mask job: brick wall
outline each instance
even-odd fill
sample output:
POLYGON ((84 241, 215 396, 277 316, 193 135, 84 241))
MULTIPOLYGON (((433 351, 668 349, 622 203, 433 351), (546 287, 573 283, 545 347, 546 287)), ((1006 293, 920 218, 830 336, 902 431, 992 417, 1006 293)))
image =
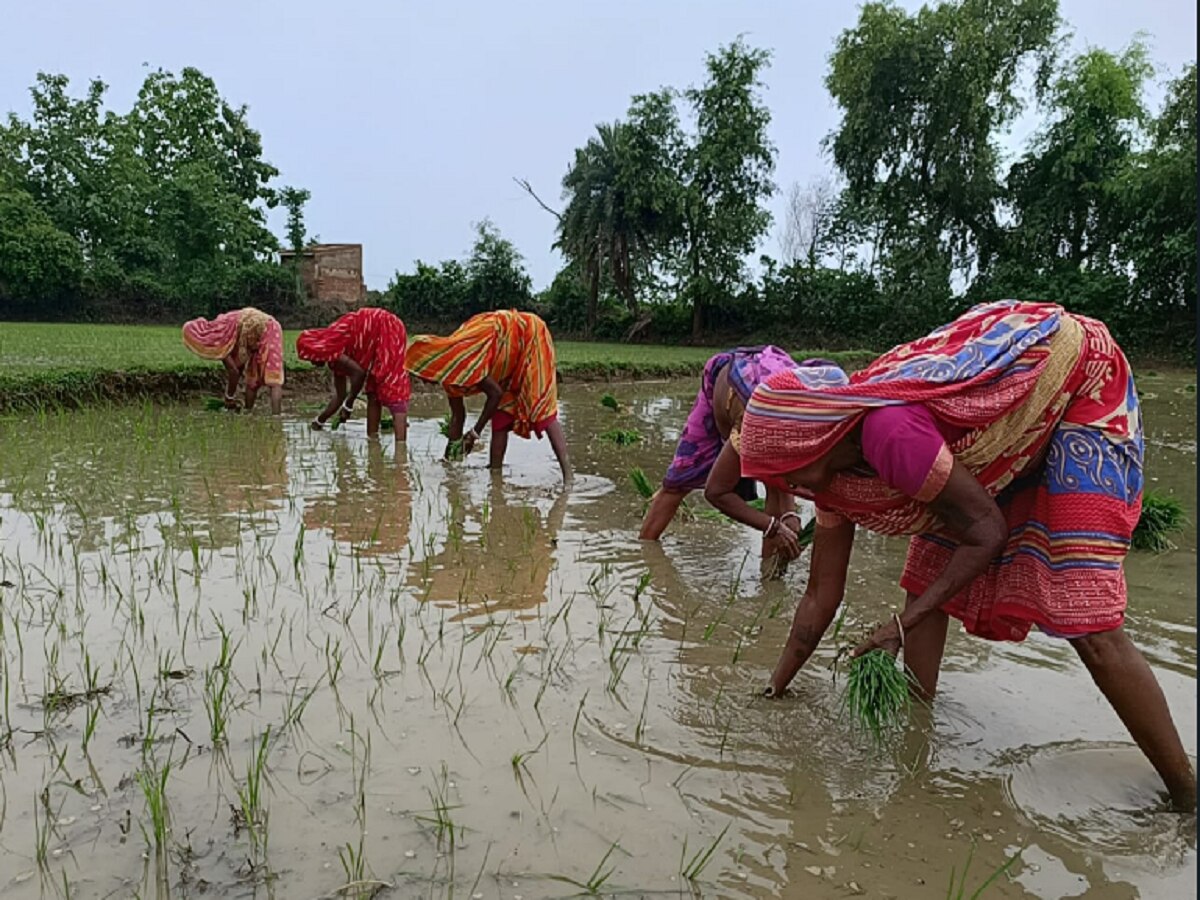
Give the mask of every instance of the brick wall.
POLYGON ((330 302, 354 304, 360 303, 366 298, 366 289, 362 274, 362 246, 357 244, 333 244, 329 245, 316 245, 306 250, 299 271, 308 296, 316 302, 330 302))

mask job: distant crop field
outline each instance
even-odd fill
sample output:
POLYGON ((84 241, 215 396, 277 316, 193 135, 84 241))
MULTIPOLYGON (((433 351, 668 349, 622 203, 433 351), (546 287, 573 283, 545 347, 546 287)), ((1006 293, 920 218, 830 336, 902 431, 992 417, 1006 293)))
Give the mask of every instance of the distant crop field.
MULTIPOLYGON (((189 353, 183 345, 178 327, 166 326, 21 323, 0 323, 0 379, 48 379, 58 375, 109 372, 191 372, 212 366, 189 353)), ((561 341, 556 343, 560 371, 565 375, 584 377, 618 373, 631 377, 650 377, 698 373, 707 359, 721 348, 561 341)), ((793 351, 798 359, 820 354, 848 365, 860 364, 871 356, 865 352, 793 351)), ((295 331, 285 332, 285 364, 289 367, 306 367, 295 355, 295 331)))

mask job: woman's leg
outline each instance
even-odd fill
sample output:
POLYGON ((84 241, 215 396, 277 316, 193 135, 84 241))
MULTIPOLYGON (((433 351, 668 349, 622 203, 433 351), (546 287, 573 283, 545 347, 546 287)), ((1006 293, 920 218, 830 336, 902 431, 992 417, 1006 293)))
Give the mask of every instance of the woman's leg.
POLYGON ((560 467, 564 483, 571 483, 573 476, 565 436, 559 421, 556 417, 546 427, 545 431, 560 467))
POLYGON ((1159 683, 1142 654, 1131 642, 1121 626, 1110 631, 1084 636, 1071 641, 1097 686, 1108 700, 1136 743, 1164 781, 1176 810, 1192 812, 1196 811, 1196 778, 1159 683))
POLYGON ((258 386, 252 386, 247 382, 244 391, 244 403, 246 411, 252 410, 256 402, 258 390, 258 386))
MULTIPOLYGON (((905 666, 910 670, 916 682, 916 692, 924 701, 930 701, 935 694, 947 635, 949 616, 940 610, 935 610, 927 615, 919 624, 905 632, 903 653, 905 666)), ((916 594, 908 592, 905 605, 913 604, 918 598, 916 594)))
POLYGON ((508 428, 497 430, 493 424, 489 449, 489 468, 496 470, 502 469, 508 443, 510 432, 508 428))
POLYGON ((269 397, 272 415, 281 415, 282 409, 282 385, 269 385, 269 397))
POLYGON ((407 406, 402 410, 398 405, 391 408, 393 418, 395 439, 397 443, 405 443, 407 440, 407 432, 408 428, 407 419, 407 406))
POLYGON ((684 490, 676 490, 663 487, 654 494, 650 501, 639 536, 639 540, 657 541, 673 519, 679 507, 690 491, 684 490))

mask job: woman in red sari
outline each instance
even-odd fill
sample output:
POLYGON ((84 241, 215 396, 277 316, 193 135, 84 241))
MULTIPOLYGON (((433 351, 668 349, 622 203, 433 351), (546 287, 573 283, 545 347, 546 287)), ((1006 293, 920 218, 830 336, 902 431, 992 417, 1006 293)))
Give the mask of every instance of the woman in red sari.
POLYGON ((855 656, 877 648, 903 655, 921 693, 931 698, 936 688, 950 616, 959 619, 969 633, 991 640, 1023 641, 1032 626, 1071 643, 1096 683, 1166 784, 1175 807, 1195 810, 1195 776, 1161 689, 1149 665, 1123 630, 1126 590, 1122 563, 1141 509, 1143 436, 1139 405, 1127 360, 1102 324, 1048 304, 1006 301, 975 308, 927 337, 899 346, 849 378, 836 367, 796 369, 769 377, 754 393, 745 414, 735 453, 716 463, 709 496, 718 507, 739 477, 753 477, 814 501, 818 512, 810 579, 766 694, 780 695, 811 654, 842 601, 856 524, 881 534, 913 534, 901 584, 907 592, 906 608, 855 649, 855 656))
POLYGON ((297 352, 300 358, 319 366, 328 364, 333 374, 333 394, 329 403, 310 425, 315 430, 320 430, 336 413, 339 423, 345 422, 352 413, 355 400, 364 390, 368 398, 367 432, 370 437, 378 434, 382 410, 385 406, 392 412, 397 443, 406 441, 408 408, 411 395, 411 384, 405 365, 407 338, 405 326, 397 316, 383 309, 367 307, 343 315, 327 327, 302 331, 297 340, 297 352))

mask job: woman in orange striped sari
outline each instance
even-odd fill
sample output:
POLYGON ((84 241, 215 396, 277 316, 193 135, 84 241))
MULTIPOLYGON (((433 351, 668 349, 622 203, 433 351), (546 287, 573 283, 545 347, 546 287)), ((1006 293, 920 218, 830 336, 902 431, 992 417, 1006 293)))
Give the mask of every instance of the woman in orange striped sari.
POLYGON ((447 337, 424 335, 416 337, 408 349, 405 366, 412 376, 442 386, 449 399, 451 415, 448 437, 451 443, 461 439, 464 452, 469 453, 490 421, 492 429, 489 468, 502 468, 510 431, 523 438, 547 436, 560 466, 565 483, 571 482, 572 473, 564 434, 557 417, 557 377, 554 346, 546 323, 534 314, 510 309, 476 314, 447 337), (466 412, 463 397, 483 393, 486 401, 475 426, 464 434, 466 412))
POLYGON ((221 361, 226 369, 227 381, 224 397, 226 408, 237 409, 236 391, 240 381, 245 378, 245 408, 252 409, 255 403, 258 390, 264 385, 268 387, 272 413, 281 414, 282 388, 284 380, 282 330, 276 319, 252 307, 222 313, 213 320, 198 318, 189 321, 182 326, 183 342, 190 351, 204 359, 221 361))

